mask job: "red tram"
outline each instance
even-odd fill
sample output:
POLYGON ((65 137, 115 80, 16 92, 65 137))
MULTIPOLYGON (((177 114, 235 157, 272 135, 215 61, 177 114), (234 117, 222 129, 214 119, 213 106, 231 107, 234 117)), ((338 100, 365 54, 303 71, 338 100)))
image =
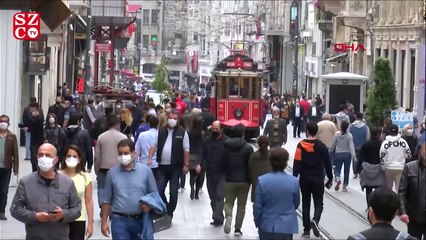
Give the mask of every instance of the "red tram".
POLYGON ((260 127, 263 123, 263 100, 262 95, 263 77, 263 72, 258 70, 257 63, 250 57, 238 53, 227 57, 218 63, 214 72, 210 104, 210 110, 222 124, 226 133, 231 127, 242 123, 246 129, 245 135, 246 139, 254 138, 259 136, 260 127))

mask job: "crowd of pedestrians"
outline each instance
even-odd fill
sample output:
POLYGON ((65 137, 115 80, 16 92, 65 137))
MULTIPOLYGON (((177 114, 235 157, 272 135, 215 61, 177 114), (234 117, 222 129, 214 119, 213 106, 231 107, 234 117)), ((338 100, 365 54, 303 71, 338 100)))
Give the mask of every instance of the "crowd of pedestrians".
MULTIPOLYGON (((153 239, 153 219, 159 216, 171 225, 178 202, 179 192, 185 189, 185 176, 189 173, 189 196, 192 201, 198 201, 205 178, 212 211, 211 226, 222 227, 225 234, 243 235, 242 229, 250 188, 255 223, 261 239, 293 239, 293 234, 298 233, 297 209, 302 201, 303 229, 302 237, 320 236, 319 224, 323 210, 324 188, 339 190, 343 182, 342 191, 347 192, 351 165, 355 176, 361 178, 361 187, 366 190, 367 210, 373 229, 350 236, 349 239, 372 239, 383 231, 392 228, 390 222, 397 213, 408 226, 409 235, 389 230, 386 234, 420 239, 425 233, 425 189, 426 146, 422 137, 416 135, 416 126, 405 126, 401 135, 397 126, 389 123, 381 129, 365 124, 363 114, 357 113, 351 124, 346 105, 339 106, 340 112, 333 116, 323 112, 321 97, 308 101, 305 96, 283 104, 279 98, 274 98, 272 105, 273 118, 266 123, 263 135, 259 137, 257 152, 244 138, 245 127, 241 124, 234 126, 225 134, 223 127, 208 110, 208 101, 197 101, 185 94, 177 93, 173 99, 165 99, 163 106, 154 106, 152 99, 136 100, 131 103, 117 103, 115 111, 108 112, 100 97, 87 100, 83 107, 66 96, 58 96, 56 103, 49 108, 46 119, 35 98, 24 112, 22 129, 30 134, 30 157, 33 173, 21 179, 10 209, 12 216, 25 224, 28 239, 83 239, 92 237, 94 216, 93 191, 97 190, 98 198, 97 206, 101 209, 101 233, 114 239, 153 239), (293 174, 285 173, 290 154, 285 148, 287 141, 287 125, 290 121, 293 126, 293 138, 301 138, 303 132, 307 137, 298 143, 294 157, 293 174), (97 189, 93 189, 91 174, 92 169, 96 175, 97 189), (313 199, 314 213, 311 219, 311 198, 313 199), (236 216, 233 209, 236 201, 236 216)), ((1 184, 0 219, 4 220, 8 186, 11 173, 17 174, 19 160, 16 136, 8 130, 9 118, 3 114, 0 118, 0 176, 1 184)))

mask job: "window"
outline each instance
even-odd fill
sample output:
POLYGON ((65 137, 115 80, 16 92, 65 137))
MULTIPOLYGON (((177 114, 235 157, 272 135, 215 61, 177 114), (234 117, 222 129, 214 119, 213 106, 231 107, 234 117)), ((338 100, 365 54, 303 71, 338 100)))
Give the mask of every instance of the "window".
POLYGON ((148 48, 149 42, 149 35, 143 35, 142 38, 142 43, 144 48, 148 48))
POLYGON ((316 51, 317 53, 316 46, 316 42, 312 42, 312 51, 311 56, 316 57, 317 55, 317 54, 316 51))
POLYGON ((226 24, 225 29, 225 36, 230 36, 231 27, 230 27, 229 23, 224 23, 226 24))
POLYGON ((159 10, 157 10, 153 9, 152 11, 151 9, 151 24, 156 24, 154 25, 158 24, 158 16, 159 10))
POLYGON ((150 17, 150 10, 146 9, 144 10, 143 11, 143 24, 149 24, 150 22, 149 23, 150 17))

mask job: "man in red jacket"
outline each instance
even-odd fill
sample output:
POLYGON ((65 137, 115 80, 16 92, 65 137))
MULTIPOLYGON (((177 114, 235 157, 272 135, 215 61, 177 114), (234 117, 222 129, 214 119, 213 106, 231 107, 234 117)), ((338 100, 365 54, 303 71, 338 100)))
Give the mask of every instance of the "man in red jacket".
POLYGON ((302 98, 300 102, 300 105, 303 109, 304 114, 303 119, 302 125, 301 128, 301 132, 305 132, 307 121, 307 115, 310 107, 310 103, 306 100, 306 96, 304 95, 302 95, 302 98))

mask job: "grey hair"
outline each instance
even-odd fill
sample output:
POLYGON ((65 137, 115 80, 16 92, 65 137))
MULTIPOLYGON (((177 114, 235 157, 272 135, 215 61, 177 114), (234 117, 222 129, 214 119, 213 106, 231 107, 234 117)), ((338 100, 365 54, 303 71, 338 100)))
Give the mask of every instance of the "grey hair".
POLYGON ((277 107, 273 107, 272 109, 272 113, 277 112, 279 113, 280 111, 281 110, 277 107))
POLYGON ((331 119, 331 115, 328 113, 324 113, 322 116, 322 120, 330 120, 331 119))

